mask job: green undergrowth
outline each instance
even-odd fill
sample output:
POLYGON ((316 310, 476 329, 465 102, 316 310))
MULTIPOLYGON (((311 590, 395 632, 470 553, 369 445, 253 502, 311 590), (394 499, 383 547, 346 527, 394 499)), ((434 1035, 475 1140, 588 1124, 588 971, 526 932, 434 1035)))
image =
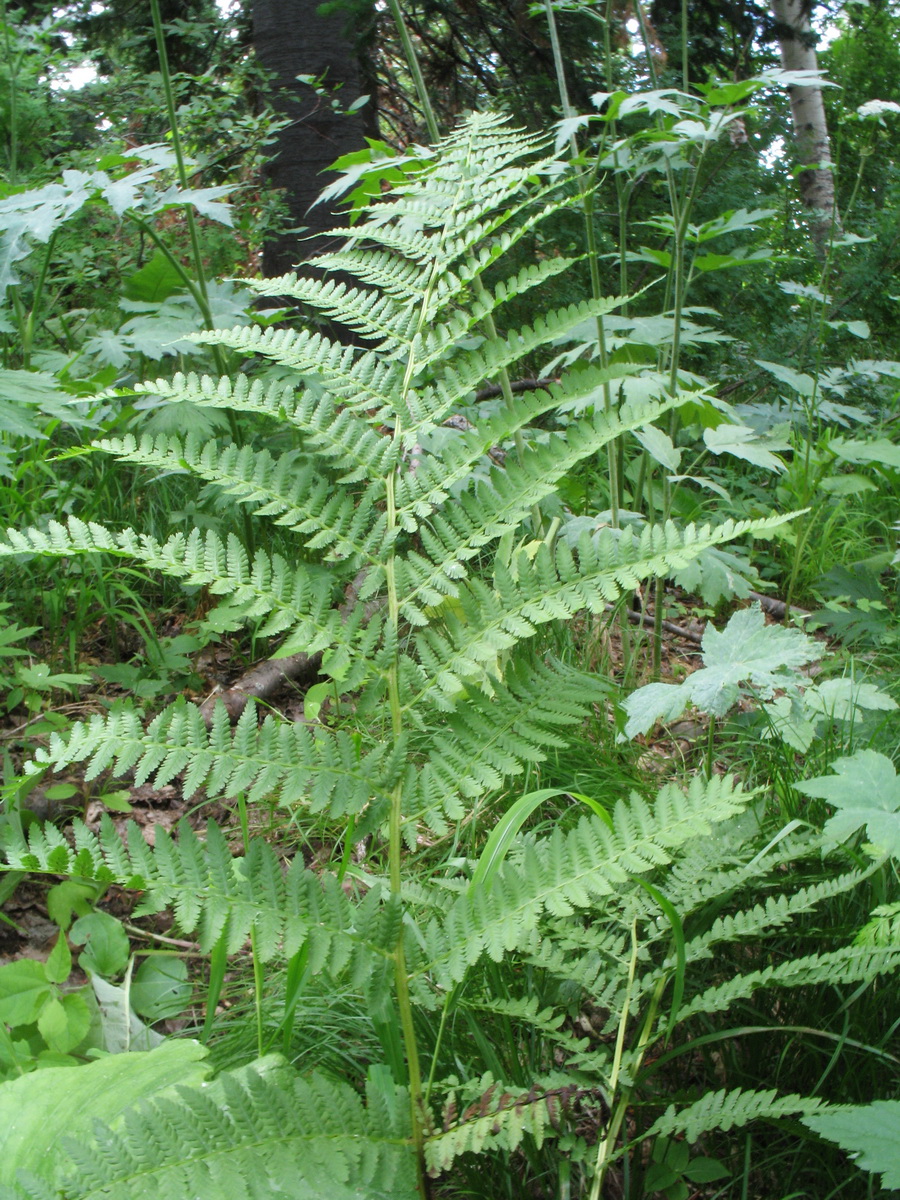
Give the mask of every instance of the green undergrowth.
POLYGON ((0 964, 0 1111, 13 1121, 0 1173, 0 1197, 431 1197, 774 1196, 871 1194, 867 1178, 818 1137, 853 1148, 854 1125, 828 1125, 844 1105, 897 1099, 896 985, 900 785, 896 773, 896 586, 890 561, 900 465, 885 417, 840 403, 859 378, 885 399, 893 364, 855 364, 826 376, 761 364, 785 391, 778 404, 732 409, 679 356, 707 335, 688 306, 687 260, 715 268, 700 248, 724 233, 756 234, 767 213, 731 212, 696 225, 671 167, 699 172, 714 130, 759 81, 727 100, 645 93, 631 107, 648 125, 617 142, 622 94, 573 130, 601 122, 595 167, 493 116, 477 116, 409 159, 390 191, 373 185, 335 249, 304 275, 247 284, 254 297, 289 297, 354 335, 347 345, 297 323, 199 321, 177 373, 144 374, 109 395, 64 469, 97 473, 57 507, 47 491, 12 509, 0 552, 11 599, 0 646, 13 715, 84 681, 32 674, 36 624, 23 625, 13 599, 45 570, 62 572, 81 608, 40 614, 45 638, 77 647, 89 620, 146 632, 144 655, 106 672, 120 697, 19 739, 5 762, 4 899, 26 880, 53 883, 47 910, 58 931, 48 961, 0 964), (555 219, 590 206, 595 172, 652 169, 670 190, 675 216, 657 222, 674 249, 644 256, 663 270, 673 305, 637 327, 644 291, 537 307, 581 263, 553 252, 521 262, 535 230, 550 245, 555 219), (248 653, 314 656, 317 673, 299 714, 252 702, 235 723, 220 704, 207 719, 194 702, 196 654, 229 638, 248 653), (75 778, 102 791, 97 822, 35 820, 28 797, 75 778), (125 820, 133 787, 176 787, 189 813, 173 831, 125 820), (692 656, 662 658, 662 617, 708 617, 692 656), (154 610, 179 588, 193 643, 154 635, 154 610), (770 587, 788 602, 783 624, 766 619, 750 594, 770 587), (46 1104, 45 1079, 65 1087, 71 1111, 46 1104), (549 382, 512 386, 544 362, 549 382), (493 379, 500 395, 472 400, 493 379))

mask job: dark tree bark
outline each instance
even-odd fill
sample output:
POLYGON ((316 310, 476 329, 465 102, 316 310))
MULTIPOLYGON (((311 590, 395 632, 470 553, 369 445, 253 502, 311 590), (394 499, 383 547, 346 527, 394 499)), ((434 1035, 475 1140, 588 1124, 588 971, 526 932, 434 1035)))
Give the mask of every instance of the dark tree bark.
POLYGON ((267 277, 280 275, 329 248, 328 231, 343 220, 325 205, 310 208, 323 188, 335 177, 326 170, 341 155, 363 148, 365 135, 374 135, 374 96, 361 112, 344 115, 352 103, 369 90, 363 86, 363 56, 371 13, 367 4, 356 4, 353 10, 321 15, 322 0, 253 0, 253 40, 259 64, 273 74, 272 101, 276 110, 291 121, 278 135, 275 155, 267 170, 273 185, 285 191, 292 227, 264 245, 263 272, 267 277), (315 87, 297 80, 298 74, 320 78, 328 96, 317 95, 315 87))

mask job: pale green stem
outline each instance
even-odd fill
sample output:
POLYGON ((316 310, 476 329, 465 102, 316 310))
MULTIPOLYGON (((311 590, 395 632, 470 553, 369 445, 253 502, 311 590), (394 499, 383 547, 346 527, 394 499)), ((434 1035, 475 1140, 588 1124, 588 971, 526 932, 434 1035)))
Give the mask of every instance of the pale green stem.
MULTIPOLYGON (((614 1156, 617 1139, 631 1102, 632 1088, 628 1087, 616 1095, 624 1050, 625 1038, 638 955, 637 922, 633 921, 631 930, 632 946, 625 1001, 619 1024, 609 1087, 610 1105, 610 1116, 604 1136, 598 1148, 595 1174, 589 1200, 598 1200, 607 1174, 614 1156)), ((663 974, 655 988, 634 1051, 634 1060, 629 1074, 634 1077, 651 1042, 660 1001, 669 977, 663 974)))
POLYGON ((9 162, 8 171, 10 184, 14 186, 17 182, 18 132, 18 76, 23 54, 13 54, 10 39, 6 5, 5 0, 0 0, 0 20, 4 28, 4 45, 10 76, 8 98, 9 96, 9 162))
POLYGON ((613 1062, 608 1089, 610 1108, 610 1118, 598 1149, 595 1174, 589 1200, 598 1200, 609 1164, 609 1161, 625 1111, 617 1097, 618 1081, 623 1055, 638 955, 637 924, 635 919, 631 929, 632 953, 630 958, 626 993, 618 1027, 613 1062))
MULTIPOLYGON (((189 182, 176 114, 175 102, 159 5, 159 0, 150 0, 151 13, 157 47, 158 57, 179 182, 184 191, 189 190, 189 182)), ((209 299, 201 246, 193 207, 186 203, 184 207, 196 279, 194 284, 188 284, 190 293, 199 307, 205 328, 212 330, 214 325, 209 299)), ((252 559, 255 547, 255 537, 249 513, 243 508, 242 519, 246 548, 252 559)), ((220 345, 211 347, 216 368, 220 375, 227 374, 227 364, 220 345)), ((236 415, 230 408, 227 413, 232 440, 239 446, 242 440, 236 415)), ((162 243, 144 226, 153 241, 162 249, 162 243)), ((163 250, 169 261, 174 263, 174 256, 163 250)), ((185 280, 185 273, 178 271, 185 280)))
MULTIPOLYGON (((602 299, 602 286, 599 268, 599 256, 594 225, 594 196, 593 189, 584 171, 578 170, 578 183, 582 196, 588 259, 593 299, 602 299)), ((564 65, 555 17, 551 0, 545 0, 545 11, 550 37, 562 113, 565 119, 575 115, 568 92, 564 65)), ((617 439, 607 445, 607 459, 610 494, 611 526, 619 528, 620 489, 617 439)), ((596 322, 600 367, 605 370, 609 360, 603 318, 598 315, 596 322)), ((611 385, 607 380, 603 382, 604 409, 609 412, 613 406, 611 385)), ((573 162, 577 162, 579 153, 576 140, 573 133, 568 140, 573 162)))
POLYGON ((440 137, 438 124, 427 88, 421 70, 417 54, 403 16, 399 0, 388 0, 388 5, 401 38, 408 66, 412 75, 415 88, 423 111, 430 140, 435 143, 440 137))
MULTIPOLYGON (((168 62, 165 40, 158 0, 150 0, 151 10, 167 112, 176 162, 176 167, 180 185, 184 191, 189 190, 189 182, 176 114, 174 94, 168 62)), ((198 287, 206 302, 206 308, 208 312, 208 295, 202 253, 193 208, 189 205, 185 205, 185 212, 198 287)))
POLYGON ((688 0, 682 0, 681 9, 682 64, 682 88, 686 93, 689 89, 689 84, 690 80, 689 69, 688 36, 689 29, 688 16, 688 0))
MULTIPOLYGON (((422 1200, 427 1198, 424 1152, 424 1127, 425 1103, 404 944, 404 927, 402 919, 393 951, 395 990, 409 1078, 411 1128, 417 1167, 417 1187, 422 1200)), ((403 785, 401 779, 392 791, 389 821, 389 885, 392 896, 402 906, 402 875, 403 785)), ((431 140, 438 141, 439 131, 412 41, 406 28, 397 0, 388 0, 424 110, 431 140)), ((387 685, 392 734, 396 743, 404 733, 403 713, 399 687, 399 650, 396 650, 387 671, 387 685)), ((397 586, 395 555, 392 549, 385 564, 389 625, 392 631, 395 645, 399 645, 400 608, 397 586)), ((404 409, 416 372, 415 352, 411 348, 401 388, 392 439, 399 446, 402 440, 404 409)), ((397 467, 386 478, 386 522, 388 534, 392 536, 397 528, 396 497, 397 467)), ((435 262, 421 302, 417 333, 424 327, 439 268, 435 262)))
MULTIPOLYGON (((251 928, 250 938, 254 980, 254 1001, 256 1020, 257 1044, 257 1056, 261 1058, 265 1052, 262 1001, 262 995, 264 984, 264 973, 258 949, 256 932, 255 928, 251 928)), ((245 793, 239 792, 237 796, 239 819, 245 856, 249 853, 250 843, 249 824, 245 793)))

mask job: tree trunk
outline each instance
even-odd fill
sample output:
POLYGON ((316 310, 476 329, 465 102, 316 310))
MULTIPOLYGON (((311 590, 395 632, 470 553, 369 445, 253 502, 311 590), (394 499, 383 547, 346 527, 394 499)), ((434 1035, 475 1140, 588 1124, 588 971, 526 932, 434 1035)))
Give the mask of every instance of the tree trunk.
MULTIPOLYGON (((841 234, 840 217, 836 207, 834 180, 827 125, 821 85, 813 84, 809 86, 791 86, 789 92, 797 155, 801 168, 798 178, 802 202, 809 211, 812 236, 817 255, 824 259, 833 234, 841 234)), ((776 23, 775 32, 779 42, 782 65, 787 70, 817 70, 815 39, 810 20, 811 4, 800 0, 771 0, 776 23)))
POLYGON ((326 170, 339 156, 363 148, 365 135, 374 133, 374 106, 375 96, 363 110, 345 116, 347 108, 363 94, 361 56, 366 31, 358 13, 366 8, 357 4, 353 18, 347 11, 325 16, 318 12, 323 0, 253 0, 253 38, 258 63, 273 75, 271 99, 277 112, 291 121, 277 136, 275 156, 266 170, 275 186, 285 190, 292 227, 264 245, 263 272, 267 277, 281 275, 329 248, 328 230, 344 222, 326 204, 310 208, 322 190, 335 176, 326 170), (298 81, 297 75, 314 76, 327 94, 318 94, 314 86, 298 81))

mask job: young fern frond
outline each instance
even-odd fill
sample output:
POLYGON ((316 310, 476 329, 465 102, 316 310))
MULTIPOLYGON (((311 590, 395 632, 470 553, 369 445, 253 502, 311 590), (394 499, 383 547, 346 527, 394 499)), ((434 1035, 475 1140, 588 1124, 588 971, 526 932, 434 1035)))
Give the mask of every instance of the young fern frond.
POLYGON ((682 1133, 689 1142, 695 1142, 703 1133, 740 1127, 758 1119, 770 1119, 810 1113, 825 1103, 820 1098, 795 1095, 780 1096, 773 1090, 749 1092, 737 1089, 731 1091, 723 1090, 706 1094, 701 1100, 680 1109, 673 1105, 653 1124, 646 1136, 671 1136, 682 1133))
POLYGON ((678 1020, 683 1021, 698 1013, 708 1014, 728 1010, 736 1001, 748 998, 758 989, 772 987, 801 987, 829 983, 855 983, 874 979, 879 975, 895 971, 900 967, 900 947, 869 947, 850 946, 789 960, 773 966, 734 977, 723 984, 713 986, 691 1000, 678 1012, 678 1020))
POLYGON ((458 982, 484 954, 498 961, 511 950, 532 948, 542 915, 568 916, 578 909, 586 909, 627 881, 630 875, 671 861, 675 850, 689 840, 710 832, 711 823, 724 820, 743 809, 747 800, 740 787, 723 778, 706 782, 694 780, 686 793, 671 784, 659 792, 653 810, 637 794, 615 806, 612 830, 597 817, 583 817, 570 833, 557 832, 526 847, 520 861, 505 863, 497 873, 489 891, 482 888, 464 893, 452 904, 441 920, 433 919, 426 932, 426 944, 421 950, 409 949, 416 962, 415 974, 427 974, 445 989, 458 982))

